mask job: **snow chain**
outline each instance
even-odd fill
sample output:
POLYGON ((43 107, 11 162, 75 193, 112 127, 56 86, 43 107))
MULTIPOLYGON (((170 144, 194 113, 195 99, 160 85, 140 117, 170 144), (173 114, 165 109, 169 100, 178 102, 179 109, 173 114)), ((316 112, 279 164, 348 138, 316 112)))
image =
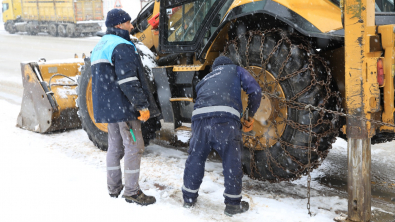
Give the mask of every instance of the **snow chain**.
MULTIPOLYGON (((225 56, 229 53, 228 47, 232 44, 236 47, 238 65, 242 66, 249 71, 262 87, 263 96, 268 96, 272 98, 278 99, 280 108, 288 107, 304 111, 304 107, 308 104, 298 105, 296 101, 300 96, 312 89, 313 86, 320 85, 325 88, 327 94, 323 101, 319 106, 319 114, 320 118, 317 123, 310 126, 301 124, 288 119, 281 114, 278 110, 275 110, 277 116, 283 116, 280 122, 273 121, 270 125, 275 128, 275 132, 276 136, 273 137, 267 134, 253 138, 247 136, 244 145, 248 142, 251 158, 250 165, 251 173, 248 175, 253 179, 264 180, 257 168, 255 161, 255 148, 260 143, 259 139, 264 136, 268 138, 265 144, 267 148, 269 139, 273 139, 280 143, 283 151, 294 162, 299 165, 298 170, 290 172, 296 176, 293 178, 281 178, 273 172, 272 163, 277 167, 285 171, 289 171, 275 160, 271 155, 268 148, 263 150, 268 157, 267 162, 268 168, 271 173, 276 179, 268 181, 272 182, 291 181, 299 178, 303 175, 307 174, 309 168, 314 169, 318 167, 323 159, 327 156, 328 151, 321 151, 317 149, 320 139, 330 134, 338 135, 338 128, 333 125, 329 118, 324 118, 325 113, 323 109, 330 98, 335 98, 337 102, 337 106, 341 108, 341 100, 338 92, 332 92, 330 88, 331 79, 331 75, 328 75, 327 79, 319 81, 317 80, 313 64, 314 58, 321 62, 325 68, 327 73, 331 72, 325 61, 317 55, 313 54, 313 51, 306 40, 299 36, 296 37, 305 44, 294 45, 282 29, 273 28, 265 31, 251 31, 237 37, 226 44, 224 51, 225 56), (311 83, 305 88, 289 100, 285 100, 285 98, 281 98, 277 95, 269 94, 268 85, 265 73, 270 59, 283 43, 287 44, 291 48, 296 47, 305 51, 309 57, 308 61, 309 65, 288 75, 284 75, 283 71, 291 56, 291 49, 289 52, 279 71, 278 75, 275 80, 275 87, 279 86, 281 82, 305 72, 311 71, 311 83), (291 144, 282 140, 277 129, 276 124, 282 124, 283 122, 299 131, 309 134, 311 129, 323 123, 331 127, 326 132, 319 134, 312 131, 312 136, 317 138, 315 143, 310 149, 320 157, 316 160, 309 164, 304 164, 299 161, 286 150, 286 146, 291 146, 295 148, 302 149, 307 151, 310 147, 291 144), (258 75, 252 72, 249 63, 249 48, 253 37, 258 35, 261 36, 260 53, 261 67, 262 69, 258 75), (265 60, 263 50, 265 38, 269 34, 279 34, 281 38, 265 60), (240 39, 246 36, 247 41, 245 57, 246 57, 246 66, 243 65, 237 46, 240 39), (263 82, 259 77, 263 74, 263 82)), ((332 118, 339 118, 335 114, 332 118)))
MULTIPOLYGON (((348 114, 335 110, 326 109, 329 101, 336 101, 336 106, 339 110, 341 106, 340 92, 332 91, 330 85, 332 81, 331 71, 325 60, 318 55, 314 54, 310 44, 304 37, 295 34, 291 35, 301 43, 297 45, 292 43, 285 31, 277 28, 262 31, 258 30, 249 32, 242 34, 227 42, 224 51, 224 55, 228 57, 229 51, 229 46, 234 45, 239 66, 245 67, 258 82, 262 89, 262 96, 268 96, 279 101, 279 108, 287 108, 308 111, 309 115, 310 124, 306 125, 290 120, 285 117, 279 122, 275 120, 270 125, 275 128, 275 137, 271 136, 267 133, 261 136, 251 137, 245 136, 244 147, 247 143, 250 153, 250 170, 249 177, 253 179, 264 180, 259 171, 256 164, 255 157, 256 148, 260 142, 260 138, 266 136, 266 147, 264 150, 267 156, 267 163, 268 169, 276 180, 267 180, 271 182, 292 181, 299 178, 303 175, 307 175, 307 183, 308 189, 307 196, 308 200, 307 207, 310 216, 312 215, 310 209, 310 193, 311 177, 310 172, 318 167, 328 154, 331 147, 323 151, 318 150, 320 139, 330 135, 338 136, 339 128, 335 126, 331 120, 336 119, 338 120, 340 116, 350 118, 355 118, 362 121, 369 121, 373 124, 394 127, 395 125, 348 114), (294 77, 300 74, 310 71, 311 76, 311 80, 310 84, 290 99, 281 98, 277 93, 269 93, 268 86, 271 82, 267 82, 266 75, 266 69, 270 59, 283 43, 288 45, 290 49, 286 59, 281 66, 274 82, 276 88, 283 81, 294 77), (292 161, 299 165, 298 170, 290 172, 296 176, 293 178, 281 178, 274 173, 270 161, 277 167, 285 171, 289 171, 274 159, 269 152, 269 138, 275 140, 280 143, 285 154, 289 156, 292 161), (285 123, 293 128, 309 135, 309 142, 307 147, 305 146, 291 144, 281 139, 276 126, 285 123), (287 75, 283 71, 291 56, 291 49, 295 47, 304 50, 308 56, 308 66, 287 75), (259 74, 252 72, 249 60, 249 50, 251 42, 254 36, 260 36, 261 40, 260 47, 261 70, 259 74), (300 96, 317 86, 324 87, 326 92, 325 99, 317 106, 296 101, 300 96), (269 34, 282 36, 268 56, 264 58, 263 48, 265 39, 269 34), (287 145, 299 149, 307 150, 308 159, 308 163, 304 164, 299 161, 286 150, 287 145), (245 56, 247 65, 243 66, 237 45, 243 37, 247 39, 245 56), (316 73, 314 60, 320 62, 327 74, 326 80, 320 80, 316 73), (330 127, 327 131, 321 133, 317 133, 312 129, 323 124, 330 127), (319 119, 313 125, 313 111, 319 112, 319 119), (312 152, 316 153, 319 158, 311 162, 312 152), (312 145, 313 137, 317 138, 312 145), (263 81, 259 78, 263 73, 263 81)), ((276 114, 282 116, 276 108, 276 114)))
POLYGON ((312 126, 312 120, 313 116, 312 115, 312 111, 309 107, 309 132, 310 130, 309 137, 309 141, 308 158, 308 167, 307 188, 308 186, 307 197, 308 201, 307 203, 307 207, 309 215, 312 216, 310 209, 310 203, 311 179, 311 161, 310 163, 311 155, 311 142, 312 136, 311 138, 312 126))

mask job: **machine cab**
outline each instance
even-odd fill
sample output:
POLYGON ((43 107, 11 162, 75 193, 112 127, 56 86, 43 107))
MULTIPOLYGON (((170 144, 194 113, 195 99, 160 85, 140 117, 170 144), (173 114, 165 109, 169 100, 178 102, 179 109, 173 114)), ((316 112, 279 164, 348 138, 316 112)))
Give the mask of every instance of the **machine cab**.
POLYGON ((160 19, 165 22, 160 23, 159 30, 160 28, 159 50, 163 53, 173 53, 196 52, 198 48, 204 44, 218 26, 221 20, 227 11, 233 0, 166 0, 160 2, 160 19))

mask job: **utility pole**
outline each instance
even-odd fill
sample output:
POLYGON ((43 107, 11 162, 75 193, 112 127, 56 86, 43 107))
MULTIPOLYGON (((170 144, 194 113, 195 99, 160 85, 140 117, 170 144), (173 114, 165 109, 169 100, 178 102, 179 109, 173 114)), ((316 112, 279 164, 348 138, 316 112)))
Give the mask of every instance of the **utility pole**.
MULTIPOLYGON (((368 102, 371 97, 367 88, 370 76, 371 66, 373 60, 369 57, 375 55, 368 50, 370 36, 375 35, 375 0, 342 0, 341 6, 344 20, 345 38, 345 76, 347 112, 352 115, 363 117, 370 118, 370 108, 368 102)), ((347 221, 351 221, 366 222, 371 220, 371 138, 374 133, 371 129, 371 123, 353 118, 347 118, 346 132, 348 140, 348 216, 347 221)))

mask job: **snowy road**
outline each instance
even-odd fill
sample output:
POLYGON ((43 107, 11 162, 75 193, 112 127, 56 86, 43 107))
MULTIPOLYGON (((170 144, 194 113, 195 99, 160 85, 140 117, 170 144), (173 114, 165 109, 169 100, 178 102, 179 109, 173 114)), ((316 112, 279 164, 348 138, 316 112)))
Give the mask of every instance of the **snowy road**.
POLYGON ((7 99, 13 101, 18 101, 18 97, 21 98, 23 93, 21 73, 20 62, 25 61, 37 61, 41 58, 45 58, 48 60, 62 59, 69 58, 74 58, 74 54, 77 54, 80 58, 84 52, 89 57, 90 52, 100 39, 99 37, 71 38, 56 38, 40 32, 38 36, 31 36, 21 33, 12 35, 3 30, 0 29, 0 81, 0 98, 7 99))
MULTIPOLYGON (((141 187, 147 194, 154 195, 158 200, 157 204, 147 207, 141 207, 134 204, 128 204, 122 199, 111 199, 107 194, 106 183, 105 153, 95 148, 82 130, 74 130, 69 132, 46 135, 38 134, 15 127, 15 120, 20 107, 0 99, 1 110, 0 114, 2 145, 0 152, 2 159, 0 166, 2 178, 0 185, 0 221, 108 221, 116 219, 129 220, 143 219, 147 221, 155 221, 165 219, 179 221, 229 221, 228 217, 223 214, 223 177, 220 163, 211 161, 206 166, 206 175, 200 191, 200 195, 197 207, 191 210, 182 208, 182 201, 180 189, 182 185, 182 175, 186 156, 185 152, 154 145, 148 146, 142 159, 141 174, 141 187)), ((307 200, 281 193, 276 190, 283 186, 287 193, 293 193, 292 189, 301 195, 304 188, 298 185, 290 186, 285 183, 281 185, 273 185, 266 183, 259 183, 244 177, 244 198, 251 203, 251 210, 246 214, 233 217, 231 221, 332 221, 338 211, 346 211, 346 200, 338 197, 312 197, 312 211, 318 215, 311 218, 307 215, 305 207, 307 200)))
MULTIPOLYGON (((0 30, 0 101, 0 134, 1 141, 0 158, 0 171, 2 178, 0 185, 0 221, 110 221, 118 219, 128 221, 141 219, 145 221, 171 220, 177 221, 333 221, 334 216, 347 212, 346 186, 346 141, 339 139, 322 166, 313 172, 312 211, 315 217, 309 217, 306 208, 306 178, 290 183, 286 182, 275 184, 250 180, 246 175, 243 179, 243 199, 250 202, 251 209, 248 213, 230 218, 223 214, 223 179, 221 163, 216 159, 208 161, 204 181, 200 190, 200 195, 196 209, 183 209, 180 188, 182 184, 182 176, 186 158, 185 147, 182 151, 157 145, 152 145, 146 148, 142 161, 141 172, 141 188, 148 194, 153 195, 158 199, 155 205, 144 207, 126 203, 123 199, 112 199, 107 195, 106 182, 105 153, 94 147, 83 130, 73 130, 68 132, 43 135, 20 129, 15 126, 20 107, 22 92, 20 68, 19 63, 26 60, 36 60, 42 57, 49 59, 60 59, 71 58, 75 54, 89 53, 99 39, 94 37, 71 39, 42 36, 10 35, 0 30)), ((394 142, 372 146, 372 184, 374 221, 395 221, 395 207, 390 198, 395 198, 395 161, 394 142)))

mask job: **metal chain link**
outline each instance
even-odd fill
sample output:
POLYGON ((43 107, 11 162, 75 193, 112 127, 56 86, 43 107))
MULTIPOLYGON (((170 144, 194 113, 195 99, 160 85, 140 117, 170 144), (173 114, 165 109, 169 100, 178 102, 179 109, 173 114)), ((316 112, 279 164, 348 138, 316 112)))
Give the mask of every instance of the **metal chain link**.
MULTIPOLYGON (((279 108, 294 108, 301 110, 298 104, 288 102, 290 101, 294 102, 299 97, 310 90, 315 85, 320 85, 325 87, 327 94, 322 104, 320 104, 320 108, 325 108, 325 105, 331 97, 336 98, 338 108, 341 104, 340 95, 330 91, 329 83, 331 82, 331 76, 327 77, 327 81, 317 80, 317 76, 314 69, 314 60, 316 58, 308 44, 304 39, 300 39, 305 45, 301 43, 297 45, 293 44, 284 31, 276 28, 262 31, 258 30, 245 33, 228 42, 223 53, 226 55, 232 50, 239 65, 243 66, 241 54, 239 52, 239 44, 241 38, 246 44, 245 54, 246 68, 254 77, 260 85, 265 95, 279 100, 279 108), (280 87, 281 82, 302 74, 310 71, 311 79, 311 83, 305 88, 288 101, 270 93, 270 84, 274 85, 275 88, 280 87), (282 63, 275 81, 267 81, 266 70, 269 63, 274 54, 278 52, 283 44, 288 45, 289 50, 285 59, 282 63), (292 49, 295 47, 305 51, 308 55, 308 66, 287 75, 284 74, 284 70, 292 55, 292 49), (261 65, 261 71, 257 74, 253 72, 250 66, 250 45, 253 40, 254 36, 259 36, 261 40, 259 49, 261 65), (275 34, 282 36, 266 57, 264 56, 266 35, 275 34)), ((287 151, 287 147, 291 147, 303 150, 308 150, 308 147, 291 144, 281 139, 276 125, 285 123, 295 129, 305 133, 309 133, 309 128, 302 124, 288 119, 278 110, 274 110, 276 116, 282 120, 270 122, 270 127, 275 129, 275 136, 274 137, 266 133, 264 135, 253 137, 245 137, 244 145, 250 148, 250 156, 251 160, 250 165, 251 172, 249 176, 254 179, 263 180, 267 180, 271 182, 290 181, 299 178, 307 173, 307 166, 287 151), (299 166, 298 169, 291 171, 277 162, 270 152, 268 142, 270 139, 279 142, 284 153, 295 163, 299 166), (275 179, 264 179, 260 173, 256 164, 255 153, 257 146, 264 150, 267 160, 267 168, 275 179), (294 177, 286 178, 279 177, 273 170, 274 166, 295 175, 294 177), (261 144, 260 139, 266 136, 266 144, 261 144)), ((320 139, 329 135, 333 134, 337 135, 337 128, 335 128, 330 120, 324 118, 325 113, 322 111, 318 111, 319 119, 312 127, 316 127, 320 125, 328 125, 330 129, 321 134, 313 132, 313 135, 316 139, 314 145, 310 149, 320 157, 312 163, 312 169, 317 168, 322 160, 327 156, 328 151, 322 151, 318 150, 319 143, 320 139)), ((318 60, 329 74, 330 70, 324 60, 318 60)))
POLYGON ((358 116, 337 111, 327 109, 320 107, 314 106, 310 104, 302 103, 285 99, 269 93, 265 93, 271 97, 282 101, 293 108, 300 110, 306 110, 311 109, 322 112, 333 114, 337 116, 347 117, 348 118, 352 118, 363 121, 368 122, 370 122, 377 125, 382 126, 394 127, 395 129, 395 124, 386 123, 378 120, 369 119, 365 117, 358 116))
POLYGON ((308 213, 311 217, 312 215, 312 214, 310 210, 310 200, 311 182, 311 160, 311 146, 312 134, 311 136, 312 128, 312 118, 313 118, 311 109, 309 109, 309 129, 310 133, 309 134, 308 159, 308 166, 307 170, 308 174, 307 181, 307 188, 308 186, 307 197, 308 200, 307 205, 308 213))

